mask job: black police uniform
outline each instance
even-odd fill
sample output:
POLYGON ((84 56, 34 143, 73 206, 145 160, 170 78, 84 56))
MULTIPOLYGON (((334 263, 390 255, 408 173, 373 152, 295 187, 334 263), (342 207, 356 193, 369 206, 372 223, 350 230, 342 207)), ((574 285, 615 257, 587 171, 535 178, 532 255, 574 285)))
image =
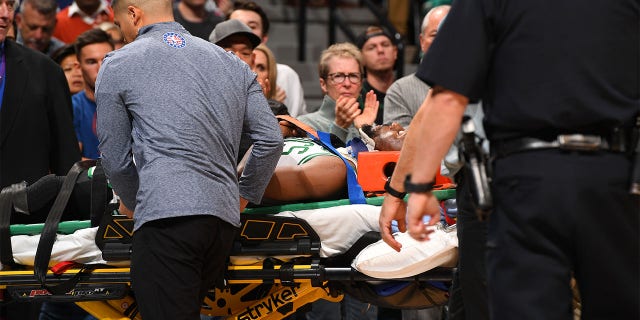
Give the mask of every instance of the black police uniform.
POLYGON ((489 320, 486 280, 486 271, 484 258, 487 233, 487 222, 479 219, 475 211, 473 204, 469 174, 465 170, 461 170, 455 175, 456 189, 457 217, 456 221, 458 242, 458 253, 459 257, 457 269, 452 283, 448 307, 448 320, 489 320))
POLYGON ((493 185, 495 208, 489 222, 487 265, 491 318, 496 319, 572 319, 570 281, 573 274, 577 280, 582 300, 583 319, 639 319, 640 258, 639 235, 640 198, 628 194, 631 172, 629 132, 640 109, 640 2, 636 0, 601 1, 589 0, 457 0, 416 75, 432 86, 438 85, 468 97, 473 101, 482 99, 485 113, 485 128, 495 155, 493 185))

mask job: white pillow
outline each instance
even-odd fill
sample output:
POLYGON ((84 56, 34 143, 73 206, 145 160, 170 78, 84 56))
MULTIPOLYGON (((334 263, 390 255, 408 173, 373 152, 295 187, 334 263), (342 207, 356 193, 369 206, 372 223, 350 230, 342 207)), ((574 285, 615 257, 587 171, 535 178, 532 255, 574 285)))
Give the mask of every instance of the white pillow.
POLYGON ((448 267, 453 267, 457 262, 458 255, 457 250, 458 242, 455 227, 446 230, 441 227, 429 227, 435 229, 427 241, 419 241, 414 239, 407 233, 395 233, 393 237, 403 245, 401 251, 397 252, 381 240, 368 246, 359 253, 352 263, 352 267, 361 272, 372 277, 386 279, 410 277, 427 271, 439 266, 448 267))
POLYGON ((294 217, 305 220, 317 233, 321 241, 321 245, 320 256, 324 258, 334 256, 343 253, 349 249, 361 236, 370 231, 379 231, 379 226, 378 221, 381 207, 367 204, 358 204, 354 205, 345 205, 326 208, 295 211, 296 212, 286 211, 276 215, 281 216, 294 217))

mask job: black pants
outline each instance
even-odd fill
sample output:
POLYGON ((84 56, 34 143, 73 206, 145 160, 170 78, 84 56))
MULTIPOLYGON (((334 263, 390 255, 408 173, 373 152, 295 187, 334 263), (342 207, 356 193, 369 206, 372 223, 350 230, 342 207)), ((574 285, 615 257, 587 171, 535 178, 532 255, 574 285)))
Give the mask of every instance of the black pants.
POLYGON ((480 320, 489 319, 486 282, 485 251, 487 232, 487 223, 478 219, 474 209, 469 182, 463 168, 456 176, 457 186, 456 190, 457 216, 457 233, 459 244, 459 260, 457 269, 451 289, 451 296, 449 300, 449 319, 454 320, 480 320))
POLYGON ((132 285, 141 315, 145 319, 185 319, 194 320, 199 319, 200 308, 206 293, 223 274, 226 269, 226 262, 232 246, 236 228, 214 216, 187 216, 189 217, 170 218, 148 222, 134 232, 132 259, 132 285))
POLYGON ((639 308, 640 261, 639 235, 640 197, 628 195, 631 161, 626 155, 606 152, 582 153, 557 150, 521 152, 495 161, 493 184, 496 206, 489 222, 487 266, 491 318, 499 320, 553 319, 572 320, 570 280, 573 271, 577 280, 582 300, 582 319, 640 319, 639 308))

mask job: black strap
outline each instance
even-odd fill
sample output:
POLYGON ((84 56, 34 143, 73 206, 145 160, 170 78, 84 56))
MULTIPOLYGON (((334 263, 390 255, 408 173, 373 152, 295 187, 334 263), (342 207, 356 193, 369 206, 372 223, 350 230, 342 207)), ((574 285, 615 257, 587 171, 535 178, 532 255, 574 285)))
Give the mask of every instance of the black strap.
MULTIPOLYGON (((49 213, 45 222, 43 230, 41 234, 36 253, 34 264, 34 275, 41 285, 53 293, 51 289, 56 290, 46 286, 46 276, 53 246, 55 241, 59 222, 73 190, 77 179, 81 172, 85 171, 95 164, 95 160, 88 160, 75 163, 68 173, 49 213)), ((62 287, 65 283, 58 285, 62 287)))
POLYGON ((43 287, 47 289, 51 294, 56 295, 63 295, 74 289, 77 284, 86 276, 90 275, 97 265, 84 265, 81 270, 77 273, 71 278, 55 286, 50 286, 43 283, 43 287))
POLYGON ((94 227, 99 226, 103 215, 104 215, 107 205, 107 193, 108 191, 106 175, 99 159, 98 161, 97 159, 95 168, 94 168, 91 180, 91 203, 90 212, 91 226, 94 227))
POLYGON ((12 253, 10 229, 10 219, 12 211, 12 190, 11 185, 2 189, 0 193, 0 260, 3 265, 15 265, 12 253))
POLYGON ((136 315, 137 315, 138 311, 137 301, 135 299, 123 313, 123 315, 131 319, 135 319, 136 315))

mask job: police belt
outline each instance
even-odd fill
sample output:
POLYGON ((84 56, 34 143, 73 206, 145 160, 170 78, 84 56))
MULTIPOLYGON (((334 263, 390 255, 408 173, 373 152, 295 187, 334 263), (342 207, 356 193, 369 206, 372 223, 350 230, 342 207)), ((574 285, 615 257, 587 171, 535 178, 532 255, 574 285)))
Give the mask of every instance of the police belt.
POLYGON ((591 152, 601 151, 618 152, 625 152, 629 151, 630 147, 629 135, 627 130, 616 130, 608 137, 596 135, 580 134, 564 134, 558 135, 555 139, 550 141, 532 137, 527 137, 498 141, 491 144, 491 151, 495 157, 500 158, 516 153, 527 151, 550 149, 557 149, 570 151, 591 152))

